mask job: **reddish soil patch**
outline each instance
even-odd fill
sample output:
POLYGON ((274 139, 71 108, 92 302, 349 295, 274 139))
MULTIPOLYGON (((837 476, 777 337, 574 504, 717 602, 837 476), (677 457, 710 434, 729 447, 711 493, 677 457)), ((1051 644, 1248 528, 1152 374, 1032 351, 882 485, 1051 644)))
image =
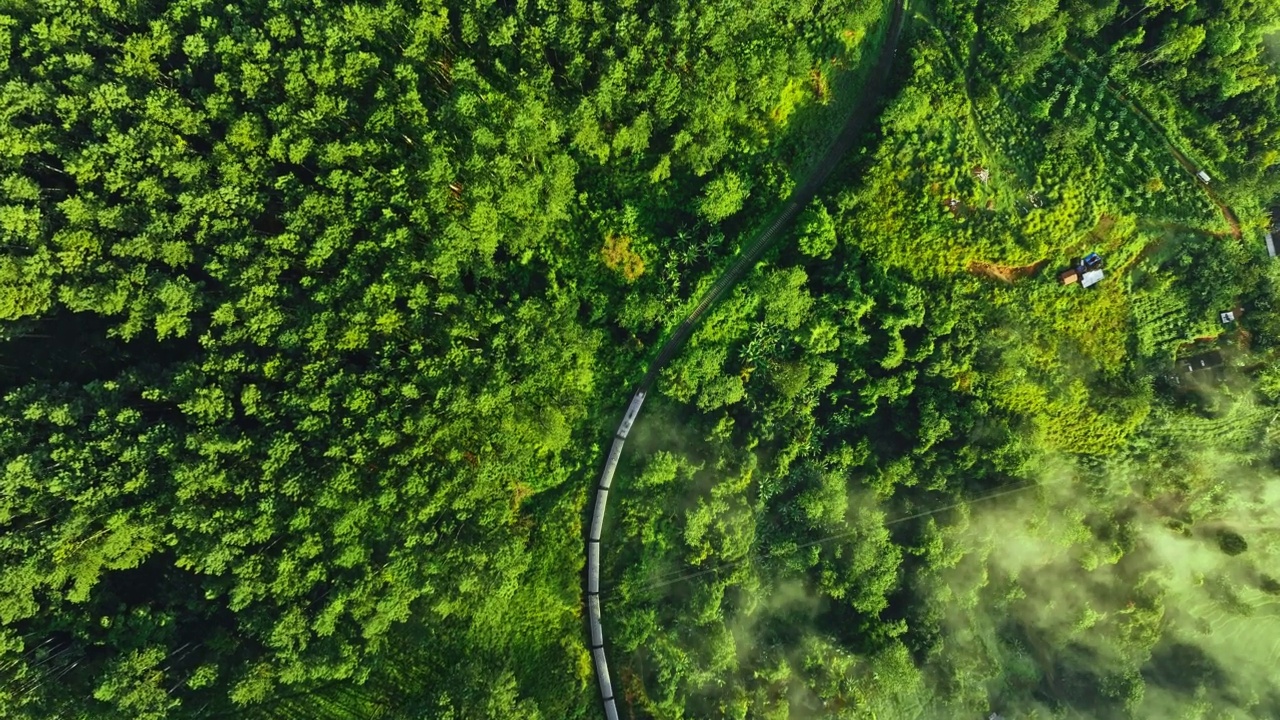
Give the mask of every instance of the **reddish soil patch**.
POLYGON ((1233 211, 1222 201, 1218 197, 1215 193, 1210 192, 1211 197, 1215 203, 1220 209, 1224 217, 1231 229, 1231 234, 1237 239, 1242 238, 1242 231, 1240 221, 1233 211))
POLYGON ((1047 264, 1048 260, 1042 260, 1032 264, 1023 266, 1008 266, 978 261, 970 262, 967 269, 970 273, 980 277, 984 277, 1012 285, 1016 280, 1033 275, 1047 264))

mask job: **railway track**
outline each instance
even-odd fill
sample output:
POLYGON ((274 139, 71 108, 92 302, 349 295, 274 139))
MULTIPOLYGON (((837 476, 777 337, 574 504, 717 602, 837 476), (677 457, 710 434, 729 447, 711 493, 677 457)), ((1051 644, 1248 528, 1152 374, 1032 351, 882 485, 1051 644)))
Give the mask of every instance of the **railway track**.
POLYGON ((709 309, 750 270, 779 234, 814 197, 847 152, 852 148, 874 114, 874 110, 886 88, 903 27, 905 0, 895 0, 888 33, 862 96, 867 100, 854 108, 841 131, 804 183, 793 192, 783 209, 765 229, 753 239, 666 341, 642 378, 617 430, 597 486, 587 539, 587 580, 586 595, 588 612, 589 644, 595 667, 605 715, 608 720, 619 720, 617 703, 608 666, 602 622, 600 584, 601 544, 609 491, 628 435, 639 414, 646 396, 651 393, 659 373, 683 346, 709 309))

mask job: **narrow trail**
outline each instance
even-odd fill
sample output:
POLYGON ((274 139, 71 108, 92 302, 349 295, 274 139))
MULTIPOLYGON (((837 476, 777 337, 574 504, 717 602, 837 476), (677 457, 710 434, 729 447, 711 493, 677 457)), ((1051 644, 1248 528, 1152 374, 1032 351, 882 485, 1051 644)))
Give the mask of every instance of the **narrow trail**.
POLYGON ((666 341, 642 378, 617 430, 597 487, 587 541, 587 603, 590 647, 595 667, 605 715, 609 720, 619 720, 617 704, 608 667, 601 616, 600 577, 601 539, 609 491, 627 436, 637 418, 646 395, 651 392, 663 367, 678 353, 709 309, 750 270, 778 235, 815 196, 843 157, 852 148, 870 120, 881 96, 885 92, 903 27, 905 14, 905 0, 893 0, 893 10, 884 44, 869 75, 863 94, 864 101, 855 106, 840 133, 805 181, 793 193, 784 208, 764 230, 745 246, 737 258, 666 341))

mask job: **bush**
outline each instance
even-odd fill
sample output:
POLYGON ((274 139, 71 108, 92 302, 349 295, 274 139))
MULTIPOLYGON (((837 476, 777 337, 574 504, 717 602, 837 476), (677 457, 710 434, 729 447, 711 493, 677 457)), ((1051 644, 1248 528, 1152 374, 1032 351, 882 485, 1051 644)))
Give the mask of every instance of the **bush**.
POLYGON ((1247 550, 1248 545, 1244 538, 1239 534, 1233 531, 1225 530, 1220 530, 1217 537, 1219 547, 1227 556, 1235 556, 1241 554, 1247 550))
POLYGON ((824 205, 816 200, 813 205, 802 215, 799 221, 799 248, 805 255, 821 259, 828 259, 837 246, 837 238, 834 222, 824 205))

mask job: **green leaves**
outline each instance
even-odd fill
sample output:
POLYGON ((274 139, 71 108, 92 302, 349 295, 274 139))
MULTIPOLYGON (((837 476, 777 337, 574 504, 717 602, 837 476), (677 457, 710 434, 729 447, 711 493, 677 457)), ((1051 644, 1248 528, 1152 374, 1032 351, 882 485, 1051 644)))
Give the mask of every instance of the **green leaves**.
POLYGON ((816 201, 796 220, 799 236, 799 248, 805 255, 824 260, 830 258, 837 245, 836 231, 834 222, 824 205, 820 201, 816 201))
POLYGON ((728 172, 716 177, 707 184, 703 192, 703 196, 699 203, 699 211, 710 223, 718 223, 737 213, 750 193, 749 185, 736 173, 728 172))
POLYGON ((126 658, 112 663, 105 669, 103 679, 94 691, 94 698, 107 704, 123 717, 126 713, 141 720, 159 720, 168 716, 169 711, 177 707, 180 702, 165 691, 165 674, 159 667, 166 657, 164 650, 158 647, 152 647, 142 651, 136 651, 126 658))
MULTIPOLYGON (((591 439, 671 319, 735 248, 736 233, 776 209, 843 96, 844 68, 862 56, 883 3, 738 2, 345 3, 250 0, 216 8, 195 0, 168 4, 59 2, 0 14, 0 463, 0 663, 15 680, 0 689, 1 716, 146 718, 251 714, 267 706, 282 716, 582 717, 591 701, 590 665, 580 666, 580 483, 598 463, 591 439)), ((1041 383, 1049 346, 1030 343, 1026 362, 1001 372, 952 279, 974 259, 1031 263, 1115 198, 1095 191, 1099 162, 1060 182, 1093 142, 1087 124, 1030 144, 1011 121, 1008 164, 963 128, 1009 116, 965 72, 1034 80, 1088 17, 1103 23, 1107 10, 1011 0, 982 10, 1005 26, 979 36, 970 2, 940 3, 936 14, 965 42, 918 49, 911 82, 850 174, 866 188, 814 204, 801 215, 797 245, 734 292, 664 373, 652 403, 690 426, 670 448, 638 426, 635 446, 656 454, 619 486, 629 546, 617 562, 619 641, 646 664, 616 686, 654 716, 783 716, 791 697, 831 700, 819 713, 894 712, 915 687, 894 613, 910 563, 955 563, 936 535, 912 541, 920 553, 904 562, 888 509, 918 510, 1018 463, 1001 407, 1024 408, 1068 440, 1127 437, 1144 417, 1144 399, 1048 402, 1086 385, 1041 383), (728 564, 685 593, 654 594, 654 576, 728 564), (1011 203, 1033 191, 1054 203, 1010 224, 1011 203), (840 620, 830 632, 785 634, 820 613, 840 620), (995 187, 980 187, 969 166, 989 162, 995 187), (1007 406, 988 405, 993 386, 1008 389, 1007 406), (971 37, 977 56, 957 62, 971 37)), ((1190 60, 1221 52, 1194 92, 1234 96, 1211 148, 1274 145, 1263 120, 1276 83, 1241 56, 1264 11, 1233 8, 1220 19, 1164 19, 1150 29, 1164 41, 1204 27, 1190 60)), ((1222 294, 1171 293, 1154 283, 1148 307, 1118 317, 1150 324, 1138 347, 1153 358, 1180 340, 1167 326, 1222 294)), ((1178 167, 1143 165, 1148 145, 1120 115, 1096 120, 1136 177, 1176 180, 1178 167)), ((1097 102, 1082 83, 1065 86, 1073 118, 1087 117, 1097 102)), ((1034 99, 1045 124, 1064 114, 1049 87, 1034 99)), ((1150 205, 1199 207, 1135 190, 1150 205)), ((1221 430, 1245 437, 1261 414, 1221 430)))

